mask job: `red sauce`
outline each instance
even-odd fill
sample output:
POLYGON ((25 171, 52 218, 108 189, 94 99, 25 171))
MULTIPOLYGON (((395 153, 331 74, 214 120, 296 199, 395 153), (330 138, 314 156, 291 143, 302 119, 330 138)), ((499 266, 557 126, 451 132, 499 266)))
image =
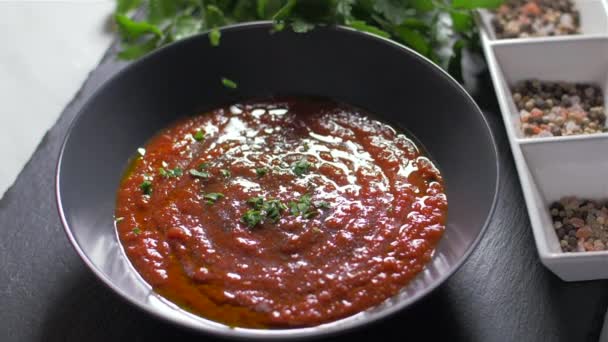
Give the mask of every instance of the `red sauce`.
POLYGON ((222 108, 177 122, 151 139, 147 145, 145 155, 135 160, 118 191, 116 212, 118 233, 126 254, 141 275, 159 294, 195 314, 233 326, 267 328, 311 326, 345 317, 369 308, 394 295, 424 268, 444 231, 447 207, 442 178, 435 167, 407 137, 385 124, 372 119, 360 109, 326 100, 302 98, 281 98, 222 108), (243 221, 242 216, 256 210, 256 205, 247 201, 258 195, 266 202, 275 200, 274 213, 257 210, 261 223, 243 221))

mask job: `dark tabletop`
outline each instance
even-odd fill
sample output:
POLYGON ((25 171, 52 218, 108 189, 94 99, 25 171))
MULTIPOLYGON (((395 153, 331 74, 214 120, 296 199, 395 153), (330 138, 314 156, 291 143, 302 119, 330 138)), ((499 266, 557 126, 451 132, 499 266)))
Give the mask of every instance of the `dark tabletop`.
MULTIPOLYGON (((333 339, 346 341, 354 336, 384 336, 386 340, 405 341, 407 330, 424 330, 429 340, 466 341, 597 341, 608 304, 608 281, 565 283, 541 265, 536 251, 530 225, 508 142, 487 71, 476 78, 481 90, 475 96, 490 122, 498 144, 501 166, 501 187, 497 209, 489 228, 477 249, 458 272, 434 292, 414 306, 381 322, 333 339)), ((126 64, 115 60, 115 47, 113 47, 42 141, 14 185, 0 201, 0 318, 0 341, 150 341, 160 337, 175 340, 201 338, 195 333, 163 322, 130 305, 107 288, 89 271, 68 242, 58 217, 54 189, 55 166, 60 147, 69 125, 79 109, 96 88, 126 64)))

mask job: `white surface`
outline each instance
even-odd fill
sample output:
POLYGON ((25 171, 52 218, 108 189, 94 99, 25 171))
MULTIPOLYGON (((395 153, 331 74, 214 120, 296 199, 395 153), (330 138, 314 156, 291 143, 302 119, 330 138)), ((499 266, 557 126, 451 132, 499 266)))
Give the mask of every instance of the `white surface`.
POLYGON ((113 36, 108 31, 108 21, 115 4, 114 0, 64 1, 0 1, 0 155, 2 162, 0 169, 0 198, 11 185, 47 131, 51 127, 79 89, 89 73, 96 66, 111 42, 113 36))
MULTIPOLYGON (((567 36, 522 39, 492 40, 486 29, 481 32, 482 42, 500 106, 526 203, 538 252, 542 263, 564 281, 576 281, 598 279, 608 279, 608 252, 562 253, 548 210, 548 203, 565 195, 589 196, 593 198, 608 197, 608 183, 605 176, 608 165, 608 134, 581 136, 541 138, 522 138, 518 119, 509 86, 522 79, 537 78, 544 80, 584 81, 598 83, 606 90, 608 75, 608 32, 567 36)), ((608 11, 604 2, 604 7, 595 11, 603 16, 587 16, 605 23, 608 19, 608 11)), ((487 13, 481 13, 481 22, 488 23, 487 13)), ((598 1, 582 0, 578 3, 594 3, 598 1)), ((587 23, 586 27, 594 26, 599 23, 587 23)))

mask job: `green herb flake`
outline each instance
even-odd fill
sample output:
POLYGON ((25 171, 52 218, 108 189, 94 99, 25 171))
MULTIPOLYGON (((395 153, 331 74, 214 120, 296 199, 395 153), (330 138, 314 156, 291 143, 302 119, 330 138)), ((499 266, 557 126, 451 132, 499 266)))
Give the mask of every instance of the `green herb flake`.
POLYGON ((197 130, 193 136, 193 138, 197 141, 201 141, 205 139, 205 133, 201 130, 197 130))
POLYGON ((162 167, 158 169, 158 171, 159 175, 165 178, 171 178, 180 177, 183 175, 183 171, 181 168, 177 167, 175 169, 171 170, 167 170, 162 167))
POLYGON ((221 169, 220 172, 220 173, 223 177, 227 178, 231 177, 231 172, 229 170, 225 169, 221 169))
POLYGON ((114 221, 117 223, 124 220, 124 217, 116 217, 114 221))
POLYGON ((220 199, 224 197, 226 197, 221 193, 208 193, 203 196, 206 201, 207 204, 213 204, 220 199))
POLYGON ((141 229, 139 227, 136 227, 132 229, 132 232, 136 235, 142 234, 140 233, 142 232, 141 229))
POLYGON ((281 215, 287 208, 287 206, 279 201, 280 200, 267 200, 263 205, 263 211, 265 214, 266 218, 275 223, 279 221, 281 215))
POLYGON ((262 177, 266 175, 268 173, 268 169, 264 167, 260 168, 256 168, 255 171, 258 177, 262 177))
POLYGON ((300 216, 306 219, 312 218, 318 214, 318 212, 312 208, 311 195, 307 194, 301 196, 298 202, 292 201, 289 204, 289 208, 292 215, 296 216, 300 216))
POLYGON ((315 226, 316 227, 312 227, 312 230, 313 232, 318 234, 322 232, 321 229, 315 226))
POLYGON ((140 184, 140 188, 144 194, 145 195, 150 195, 152 192, 152 183, 151 181, 146 179, 140 184))
POLYGON ((262 215, 260 211, 258 210, 248 210, 242 217, 242 222, 244 222, 248 227, 252 228, 262 222, 262 215))
POLYGON ((253 197, 247 200, 247 202, 250 206, 254 208, 254 209, 261 210, 263 206, 265 200, 264 199, 262 196, 257 196, 259 197, 253 197))
POLYGON ((309 171, 309 170, 313 165, 304 158, 301 159, 301 160, 297 162, 292 165, 292 171, 296 176, 300 177, 302 176, 309 171))
POLYGON ((207 179, 210 177, 210 173, 208 171, 202 170, 201 171, 194 169, 190 169, 189 172, 189 174, 195 177, 206 179, 207 179))
POLYGON ((221 33, 217 28, 213 28, 208 34, 209 39, 210 43, 213 47, 215 47, 219 46, 221 37, 221 33))
POLYGON ((238 86, 237 83, 227 78, 223 77, 221 80, 224 87, 231 89, 237 89, 238 86))

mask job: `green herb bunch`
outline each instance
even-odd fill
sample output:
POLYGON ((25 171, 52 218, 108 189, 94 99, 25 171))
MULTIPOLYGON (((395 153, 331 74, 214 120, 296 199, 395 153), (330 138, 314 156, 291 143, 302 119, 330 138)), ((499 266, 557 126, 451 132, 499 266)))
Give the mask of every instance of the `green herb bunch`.
POLYGON ((319 25, 343 25, 395 40, 412 48, 454 74, 460 66, 461 50, 465 47, 474 47, 478 45, 472 10, 480 8, 492 8, 501 4, 503 0, 118 0, 115 18, 122 41, 122 50, 118 56, 124 59, 135 59, 159 47, 207 30, 211 44, 215 46, 220 45, 221 33, 219 27, 235 23, 260 20, 273 20, 276 32, 286 28, 303 34, 319 25), (143 20, 132 20, 131 13, 138 8, 142 8, 143 20))

